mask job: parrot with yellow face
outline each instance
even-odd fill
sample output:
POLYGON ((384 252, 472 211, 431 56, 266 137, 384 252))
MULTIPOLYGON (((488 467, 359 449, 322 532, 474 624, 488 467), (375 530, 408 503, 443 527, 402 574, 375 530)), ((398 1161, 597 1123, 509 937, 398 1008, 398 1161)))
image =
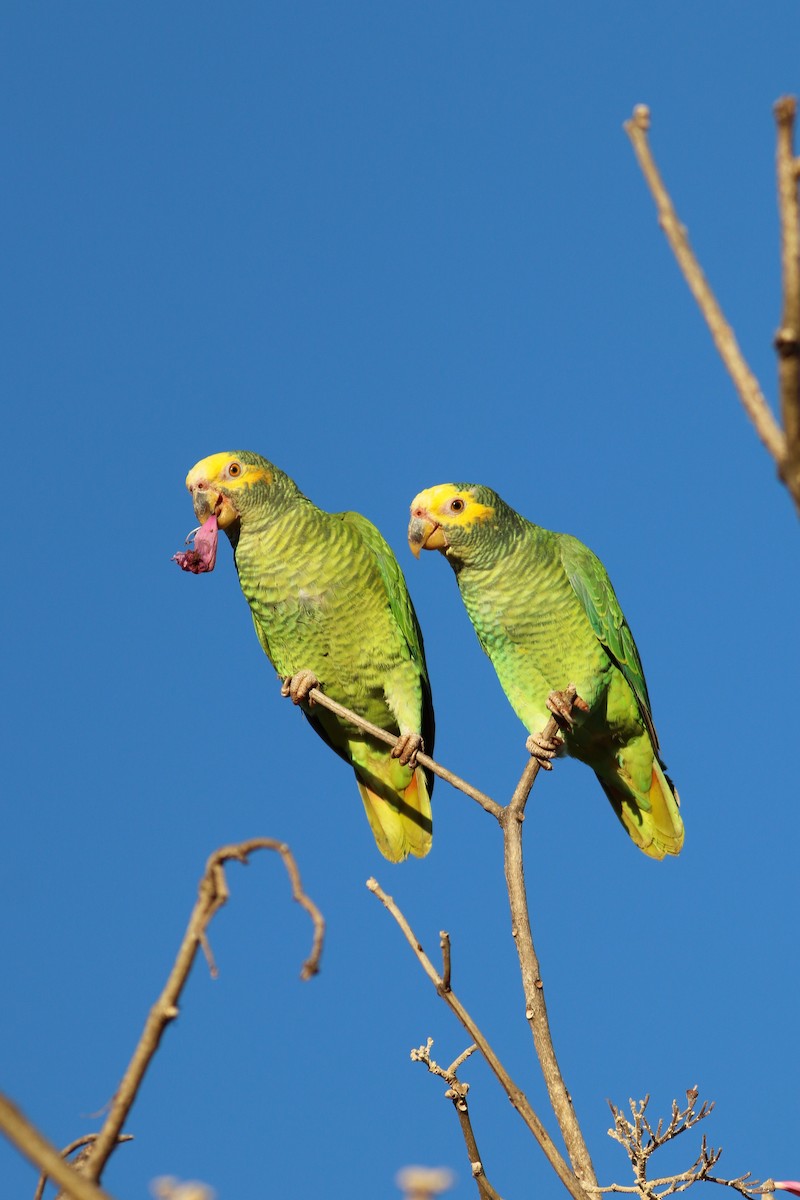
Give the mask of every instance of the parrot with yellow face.
POLYGON ((422 549, 441 551, 455 572, 460 593, 481 645, 490 658, 511 705, 529 731, 528 748, 546 768, 558 752, 571 755, 591 766, 631 840, 646 854, 656 859, 678 854, 685 840, 678 795, 663 766, 639 653, 604 566, 592 551, 572 536, 548 531, 523 518, 487 486, 448 482, 420 492, 412 502, 408 541, 416 557, 422 549), (561 725, 561 735, 547 741, 540 736, 552 713, 561 725), (578 697, 571 706, 562 693, 574 682, 578 697))
POLYGON ((434 777, 416 763, 417 752, 434 749, 434 716, 421 633, 402 572, 392 551, 375 526, 357 512, 328 513, 315 506, 283 471, 253 452, 235 451, 215 454, 198 462, 185 479, 197 518, 203 522, 193 549, 174 556, 183 569, 198 573, 213 569, 218 528, 224 530, 232 544, 237 572, 262 649, 285 682, 283 690, 301 709, 313 728, 336 753, 353 767, 369 823, 381 853, 392 862, 428 854, 432 840, 431 795, 434 777), (365 719, 400 738, 393 750, 308 697, 314 686, 365 719))

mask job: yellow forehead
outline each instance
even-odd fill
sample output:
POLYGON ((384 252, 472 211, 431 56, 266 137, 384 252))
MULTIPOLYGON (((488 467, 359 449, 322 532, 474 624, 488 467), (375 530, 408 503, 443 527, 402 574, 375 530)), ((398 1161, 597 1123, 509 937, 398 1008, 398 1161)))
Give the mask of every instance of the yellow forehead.
POLYGON ((418 508, 422 508, 435 518, 445 517, 449 523, 457 523, 464 527, 491 518, 494 514, 494 508, 480 503, 470 489, 459 489, 452 482, 434 486, 419 493, 411 503, 412 515, 418 508), (461 513, 448 512, 448 505, 456 498, 465 500, 465 507, 461 513))
POLYGON ((221 452, 209 456, 201 460, 191 469, 186 478, 186 485, 189 490, 200 480, 210 483, 218 483, 223 481, 228 489, 249 485, 261 480, 267 483, 272 482, 272 473, 264 467, 242 462, 234 452, 221 452), (231 462, 237 462, 241 468, 241 474, 234 477, 227 474, 227 468, 231 462))

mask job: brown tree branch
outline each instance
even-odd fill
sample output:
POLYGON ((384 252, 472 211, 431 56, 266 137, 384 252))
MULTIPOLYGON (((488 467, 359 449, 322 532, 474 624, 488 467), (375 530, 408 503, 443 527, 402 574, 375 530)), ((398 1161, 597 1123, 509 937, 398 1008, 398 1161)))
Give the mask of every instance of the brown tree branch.
MULTIPOLYGON (((318 688, 312 688, 309 693, 309 700, 327 709, 368 733, 373 737, 392 747, 398 743, 398 737, 373 724, 331 698, 318 688)), ((489 813, 499 819, 503 808, 489 797, 432 759, 427 754, 420 752, 417 756, 418 764, 429 770, 474 800, 489 813)))
POLYGON ((780 223, 783 294, 781 325, 775 336, 775 345, 778 355, 779 388, 786 449, 783 477, 793 496, 800 502, 800 208, 798 204, 798 160, 794 154, 794 131, 797 103, 795 97, 787 96, 777 101, 774 107, 777 130, 777 186, 780 223))
MULTIPOLYGON (((74 1140, 61 1151, 61 1155, 65 1160, 76 1151, 90 1146, 95 1142, 98 1135, 94 1133, 90 1133, 74 1140)), ((47 1173, 42 1173, 32 1200, 42 1200, 48 1177, 47 1173)), ((118 1142, 122 1143, 134 1140, 132 1135, 119 1135, 118 1142)), ((82 1159, 81 1155, 72 1164, 74 1169, 82 1159)))
POLYGON ((470 1163, 472 1175, 476 1182, 479 1194, 485 1200, 502 1200, 486 1176, 471 1122, 467 1100, 470 1085, 458 1079, 457 1071, 470 1055, 478 1049, 475 1043, 470 1046, 447 1068, 443 1068, 432 1059, 430 1052, 433 1045, 433 1039, 428 1037, 426 1045, 411 1051, 412 1061, 422 1062, 427 1068, 429 1072, 443 1079, 449 1085, 444 1097, 452 1101, 456 1112, 470 1163))
POLYGON ((691 1129, 711 1114, 714 1102, 703 1102, 699 1109, 695 1108, 699 1093, 696 1086, 686 1091, 686 1107, 682 1109, 673 1099, 670 1119, 666 1125, 660 1118, 654 1130, 647 1116, 649 1096, 640 1101, 630 1100, 631 1119, 627 1117, 621 1109, 609 1102, 614 1119, 614 1128, 608 1134, 624 1148, 631 1164, 635 1180, 633 1186, 614 1184, 589 1190, 599 1193, 614 1192, 638 1195, 643 1200, 659 1200, 684 1191, 696 1183, 704 1181, 732 1188, 749 1199, 756 1194, 772 1190, 771 1181, 763 1185, 751 1179, 749 1172, 734 1179, 727 1179, 711 1174, 722 1156, 722 1150, 709 1147, 704 1134, 698 1156, 689 1168, 683 1172, 655 1179, 648 1179, 648 1167, 650 1156, 670 1141, 691 1129))
MULTIPOLYGON (((527 800, 540 768, 539 760, 531 756, 506 808, 442 768, 426 755, 418 754, 417 760, 475 800, 499 822, 503 831, 505 871, 512 919, 512 931, 520 962, 526 1011, 551 1104, 559 1124, 572 1165, 579 1179, 588 1186, 597 1184, 589 1153, 557 1061, 550 1031, 539 964, 533 942, 524 878, 522 839, 522 825, 527 800)), ((308 697, 392 747, 398 739, 331 699, 318 688, 313 688, 308 697)), ((442 932, 443 976, 437 984, 446 994, 450 985, 449 939, 442 932)), ((549 740, 559 729, 555 718, 551 718, 541 736, 549 740)), ((576 689, 572 684, 563 695, 571 707, 576 697, 576 689)))
POLYGON ((99 1181, 103 1169, 117 1143, 120 1132, 167 1026, 179 1015, 178 1002, 199 948, 207 949, 206 931, 214 915, 227 901, 229 893, 223 865, 232 860, 246 864, 250 854, 261 849, 272 850, 280 855, 291 881, 293 897, 311 917, 314 928, 312 951, 302 968, 301 977, 306 980, 318 971, 324 933, 324 918, 302 888, 298 868, 287 845, 272 838, 254 838, 239 844, 224 846, 211 855, 200 883, 198 899, 192 912, 184 938, 164 989, 151 1010, 136 1049, 112 1102, 108 1115, 85 1166, 85 1176, 92 1181, 99 1181))
POLYGON ((44 1137, 11 1100, 0 1093, 0 1130, 25 1157, 60 1186, 71 1200, 114 1200, 108 1193, 76 1171, 72 1164, 67 1162, 57 1148, 44 1137))
POLYGON ((452 990, 446 990, 442 979, 427 956, 404 916, 392 898, 385 893, 375 879, 367 880, 367 888, 380 899, 397 923, 425 972, 444 1001, 457 1017, 479 1048, 485 1060, 507 1094, 509 1099, 539 1144, 553 1169, 575 1200, 586 1200, 586 1195, 579 1181, 559 1152, 525 1094, 514 1082, 473 1019, 452 990))
MULTIPOLYGON (((682 272, 708 326, 717 349, 759 437, 772 456, 782 475, 786 459, 786 440, 753 374, 745 360, 732 329, 727 322, 691 248, 685 228, 681 223, 653 158, 648 139, 650 112, 646 105, 638 105, 624 127, 630 139, 640 167, 655 202, 659 221, 682 272)), ((793 494, 795 501, 800 508, 800 492, 793 494)))
MULTIPOLYGON (((503 811, 501 822, 504 840, 504 866, 510 906, 513 936, 519 959, 525 1002, 525 1014, 530 1026, 551 1105, 558 1121, 573 1168, 581 1183, 588 1187, 597 1183, 591 1159, 555 1054, 546 1006, 543 983, 533 939, 524 876, 522 828, 527 800, 540 768, 540 762, 532 756, 524 770, 509 804, 503 811)), ((552 739, 560 729, 555 717, 551 717, 540 736, 545 741, 552 739)), ((576 688, 572 684, 563 695, 571 707, 576 697, 576 688)))

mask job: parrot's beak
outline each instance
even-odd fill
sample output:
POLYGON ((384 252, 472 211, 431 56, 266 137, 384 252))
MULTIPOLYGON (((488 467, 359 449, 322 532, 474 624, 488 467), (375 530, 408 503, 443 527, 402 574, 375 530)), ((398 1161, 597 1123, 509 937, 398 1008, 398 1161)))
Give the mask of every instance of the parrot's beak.
POLYGON ((409 546, 414 556, 419 559, 420 550, 445 550, 448 545, 443 528, 423 510, 413 511, 408 530, 408 540, 409 546))
POLYGON ((195 477, 191 473, 187 479, 187 487, 191 494, 195 515, 200 522, 205 522, 212 515, 217 517, 219 529, 226 529, 238 519, 240 515, 228 497, 211 487, 203 477, 195 477))

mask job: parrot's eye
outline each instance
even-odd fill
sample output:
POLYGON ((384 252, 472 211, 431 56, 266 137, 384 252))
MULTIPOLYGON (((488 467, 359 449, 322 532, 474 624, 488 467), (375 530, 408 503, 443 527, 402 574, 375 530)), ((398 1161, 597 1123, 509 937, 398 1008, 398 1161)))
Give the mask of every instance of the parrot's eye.
POLYGON ((242 468, 240 463, 233 461, 228 466, 228 472, 229 477, 235 478, 240 476, 242 472, 242 468))
POLYGON ((462 512, 465 507, 465 501, 460 498, 454 498, 451 502, 449 507, 451 512, 457 514, 462 512))

